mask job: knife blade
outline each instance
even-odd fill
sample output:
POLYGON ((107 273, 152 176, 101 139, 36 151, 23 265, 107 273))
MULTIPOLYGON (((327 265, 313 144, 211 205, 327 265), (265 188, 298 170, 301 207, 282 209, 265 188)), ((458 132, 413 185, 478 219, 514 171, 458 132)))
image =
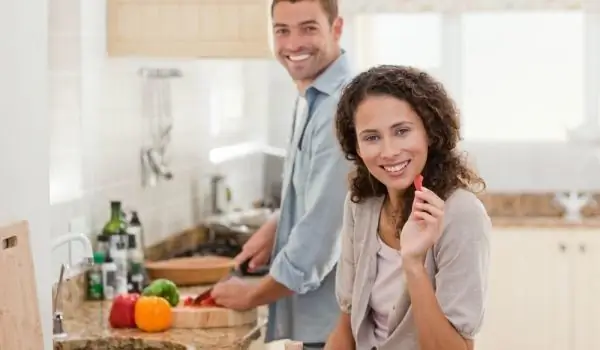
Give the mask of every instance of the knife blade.
MULTIPOLYGON (((246 272, 247 274, 250 259, 246 259, 248 260, 243 261, 239 266, 233 267, 227 275, 220 279, 217 283, 225 281, 233 277, 239 277, 239 278, 243 277, 246 272)), ((212 291, 214 286, 201 293, 193 299, 193 303, 196 304, 209 297, 212 291)))

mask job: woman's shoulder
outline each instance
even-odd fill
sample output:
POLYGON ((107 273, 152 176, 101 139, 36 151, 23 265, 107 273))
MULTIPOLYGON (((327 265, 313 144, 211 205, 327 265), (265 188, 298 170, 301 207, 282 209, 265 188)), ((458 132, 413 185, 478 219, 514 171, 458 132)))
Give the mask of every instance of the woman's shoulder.
POLYGON ((465 189, 457 189, 449 196, 445 202, 444 209, 444 232, 440 243, 453 241, 476 240, 489 237, 492 227, 490 218, 485 207, 480 199, 472 192, 465 189))
POLYGON ((470 216, 475 215, 477 216, 488 217, 487 211, 481 200, 476 195, 476 194, 466 189, 458 188, 452 192, 445 202, 444 206, 445 212, 445 216, 452 215, 457 215, 461 216, 466 215, 470 216))

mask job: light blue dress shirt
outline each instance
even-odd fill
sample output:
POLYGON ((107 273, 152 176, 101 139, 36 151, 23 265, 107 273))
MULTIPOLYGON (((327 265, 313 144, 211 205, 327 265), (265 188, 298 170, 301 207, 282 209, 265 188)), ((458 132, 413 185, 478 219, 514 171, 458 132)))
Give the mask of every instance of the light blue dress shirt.
POLYGON ((269 321, 267 329, 266 340, 290 339, 307 343, 325 342, 340 314, 335 295, 336 265, 340 257, 341 247, 340 231, 342 223, 344 200, 348 190, 348 175, 352 165, 345 158, 335 134, 335 114, 342 88, 353 78, 346 53, 342 49, 342 54, 307 88, 305 95, 307 106, 304 116, 294 129, 285 160, 281 201, 276 237, 274 244, 270 274, 276 280, 296 293, 269 305, 269 321))

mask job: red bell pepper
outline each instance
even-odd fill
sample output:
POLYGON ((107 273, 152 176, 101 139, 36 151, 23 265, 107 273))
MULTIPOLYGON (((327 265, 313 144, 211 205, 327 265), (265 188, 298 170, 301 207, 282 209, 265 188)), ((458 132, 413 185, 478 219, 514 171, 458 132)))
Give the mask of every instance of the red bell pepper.
POLYGON ((139 297, 139 294, 134 293, 130 294, 123 294, 116 296, 112 303, 109 318, 109 322, 112 328, 136 328, 135 317, 135 306, 139 297))

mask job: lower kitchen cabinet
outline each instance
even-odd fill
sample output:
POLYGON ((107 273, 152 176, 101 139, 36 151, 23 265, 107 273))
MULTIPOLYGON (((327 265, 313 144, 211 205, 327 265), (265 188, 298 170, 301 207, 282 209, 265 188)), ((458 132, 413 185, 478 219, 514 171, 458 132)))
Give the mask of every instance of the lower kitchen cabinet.
POLYGON ((600 229, 576 228, 571 229, 535 228, 494 229, 492 237, 490 276, 487 313, 482 331, 475 342, 475 350, 600 350, 600 229))

